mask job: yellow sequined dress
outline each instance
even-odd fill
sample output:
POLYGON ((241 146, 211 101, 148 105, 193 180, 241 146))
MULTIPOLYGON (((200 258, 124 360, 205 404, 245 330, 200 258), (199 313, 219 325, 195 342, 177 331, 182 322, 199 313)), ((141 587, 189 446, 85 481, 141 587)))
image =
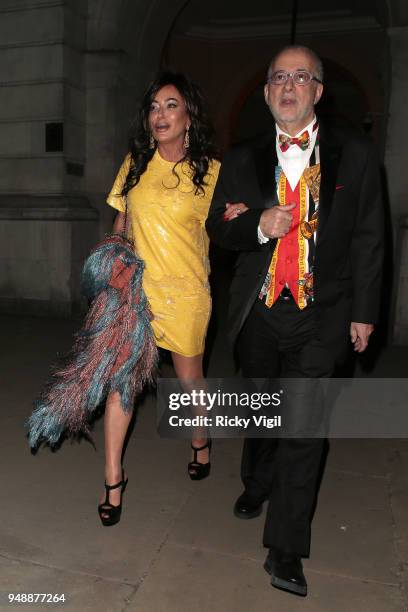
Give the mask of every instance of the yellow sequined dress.
MULTIPOLYGON (((211 300, 208 281, 209 269, 208 252, 209 242, 205 227, 205 222, 219 170, 219 161, 212 162, 205 180, 205 195, 194 193, 195 188, 191 179, 191 170, 186 162, 175 167, 180 179, 180 184, 172 172, 175 163, 164 160, 157 149, 145 172, 141 175, 139 183, 129 191, 127 198, 136 253, 145 261, 143 286, 154 317, 152 325, 158 346, 184 356, 194 356, 203 352, 207 328, 211 310, 211 300)), ((107 200, 108 204, 121 212, 125 211, 125 199, 120 195, 129 170, 130 160, 129 154, 123 162, 107 200)))

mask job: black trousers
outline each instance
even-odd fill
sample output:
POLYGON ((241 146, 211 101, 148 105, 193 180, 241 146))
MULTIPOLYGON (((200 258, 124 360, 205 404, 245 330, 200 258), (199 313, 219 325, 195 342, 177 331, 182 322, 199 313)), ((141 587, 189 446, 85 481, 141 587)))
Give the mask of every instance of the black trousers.
MULTIPOLYGON (((247 438, 244 442, 241 471, 241 476, 247 493, 256 500, 269 500, 264 533, 264 546, 302 556, 309 556, 311 523, 315 505, 323 454, 327 443, 324 438, 292 438, 247 438)), ((246 321, 238 339, 237 350, 243 376, 249 378, 318 378, 331 376, 334 369, 334 361, 315 336, 317 325, 313 303, 301 311, 292 299, 288 301, 278 300, 271 308, 267 308, 262 300, 257 300, 246 321)))

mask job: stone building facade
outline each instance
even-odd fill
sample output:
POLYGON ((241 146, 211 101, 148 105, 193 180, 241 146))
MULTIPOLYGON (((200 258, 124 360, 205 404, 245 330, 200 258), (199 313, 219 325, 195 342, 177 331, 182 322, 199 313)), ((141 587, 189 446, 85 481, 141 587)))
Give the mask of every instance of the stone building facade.
MULTIPOLYGON (((0 311, 5 312, 69 316, 80 307, 79 276, 81 264, 91 245, 108 230, 113 217, 103 202, 126 148, 127 130, 147 82, 161 65, 188 71, 205 90, 210 101, 222 150, 236 137, 258 127, 250 125, 267 62, 274 51, 289 40, 290 20, 286 3, 232 1, 164 0, 0 0, 0 311)), ((408 291, 408 248, 405 213, 408 190, 408 151, 404 134, 408 129, 408 70, 408 8, 404 0, 364 0, 324 2, 320 0, 306 0, 298 21, 297 42, 313 46, 331 68, 334 97, 349 104, 349 119, 368 122, 385 162, 397 267, 394 289, 393 341, 408 343, 408 316, 404 307, 408 291)))

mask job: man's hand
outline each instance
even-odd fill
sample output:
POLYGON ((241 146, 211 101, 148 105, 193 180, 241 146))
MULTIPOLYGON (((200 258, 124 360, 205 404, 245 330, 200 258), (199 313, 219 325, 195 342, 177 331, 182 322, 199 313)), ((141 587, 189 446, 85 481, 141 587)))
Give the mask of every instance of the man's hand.
POLYGON ((236 218, 241 214, 247 211, 248 207, 243 203, 237 203, 233 204, 229 203, 226 203, 226 210, 223 216, 224 221, 229 221, 236 218))
POLYGON ((369 338, 374 329, 374 325, 370 324, 362 323, 352 322, 350 326, 350 333, 351 341, 354 345, 354 351, 361 353, 367 348, 368 344, 369 338))
POLYGON ((295 208, 296 203, 292 203, 284 206, 274 206, 271 208, 264 211, 261 216, 259 226, 262 233, 265 237, 272 238, 282 238, 289 232, 293 218, 291 211, 295 208))

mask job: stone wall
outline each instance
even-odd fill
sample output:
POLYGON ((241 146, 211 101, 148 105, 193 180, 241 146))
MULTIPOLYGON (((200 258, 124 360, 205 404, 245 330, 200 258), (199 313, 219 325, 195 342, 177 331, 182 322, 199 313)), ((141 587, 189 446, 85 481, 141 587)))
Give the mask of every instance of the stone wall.
POLYGON ((78 286, 80 261, 96 238, 97 212, 90 207, 85 195, 85 128, 86 118, 84 72, 84 50, 86 38, 86 17, 87 3, 71 0, 56 2, 10 0, 0 6, 0 36, 3 48, 0 57, 1 86, 0 91, 0 211, 1 229, 0 252, 0 310, 8 312, 27 312, 41 314, 69 315, 80 303, 78 286))
POLYGON ((0 37, 3 49, 0 59, 0 215, 2 238, 0 245, 0 311, 63 315, 68 316, 79 306, 79 272, 83 258, 89 249, 111 226, 113 213, 105 204, 105 199, 127 147, 128 128, 147 83, 159 67, 163 46, 172 23, 185 0, 130 0, 106 2, 102 0, 4 0, 0 6, 0 37), (54 129, 53 150, 46 150, 47 123, 54 129), (63 145, 59 142, 63 125, 63 145))

